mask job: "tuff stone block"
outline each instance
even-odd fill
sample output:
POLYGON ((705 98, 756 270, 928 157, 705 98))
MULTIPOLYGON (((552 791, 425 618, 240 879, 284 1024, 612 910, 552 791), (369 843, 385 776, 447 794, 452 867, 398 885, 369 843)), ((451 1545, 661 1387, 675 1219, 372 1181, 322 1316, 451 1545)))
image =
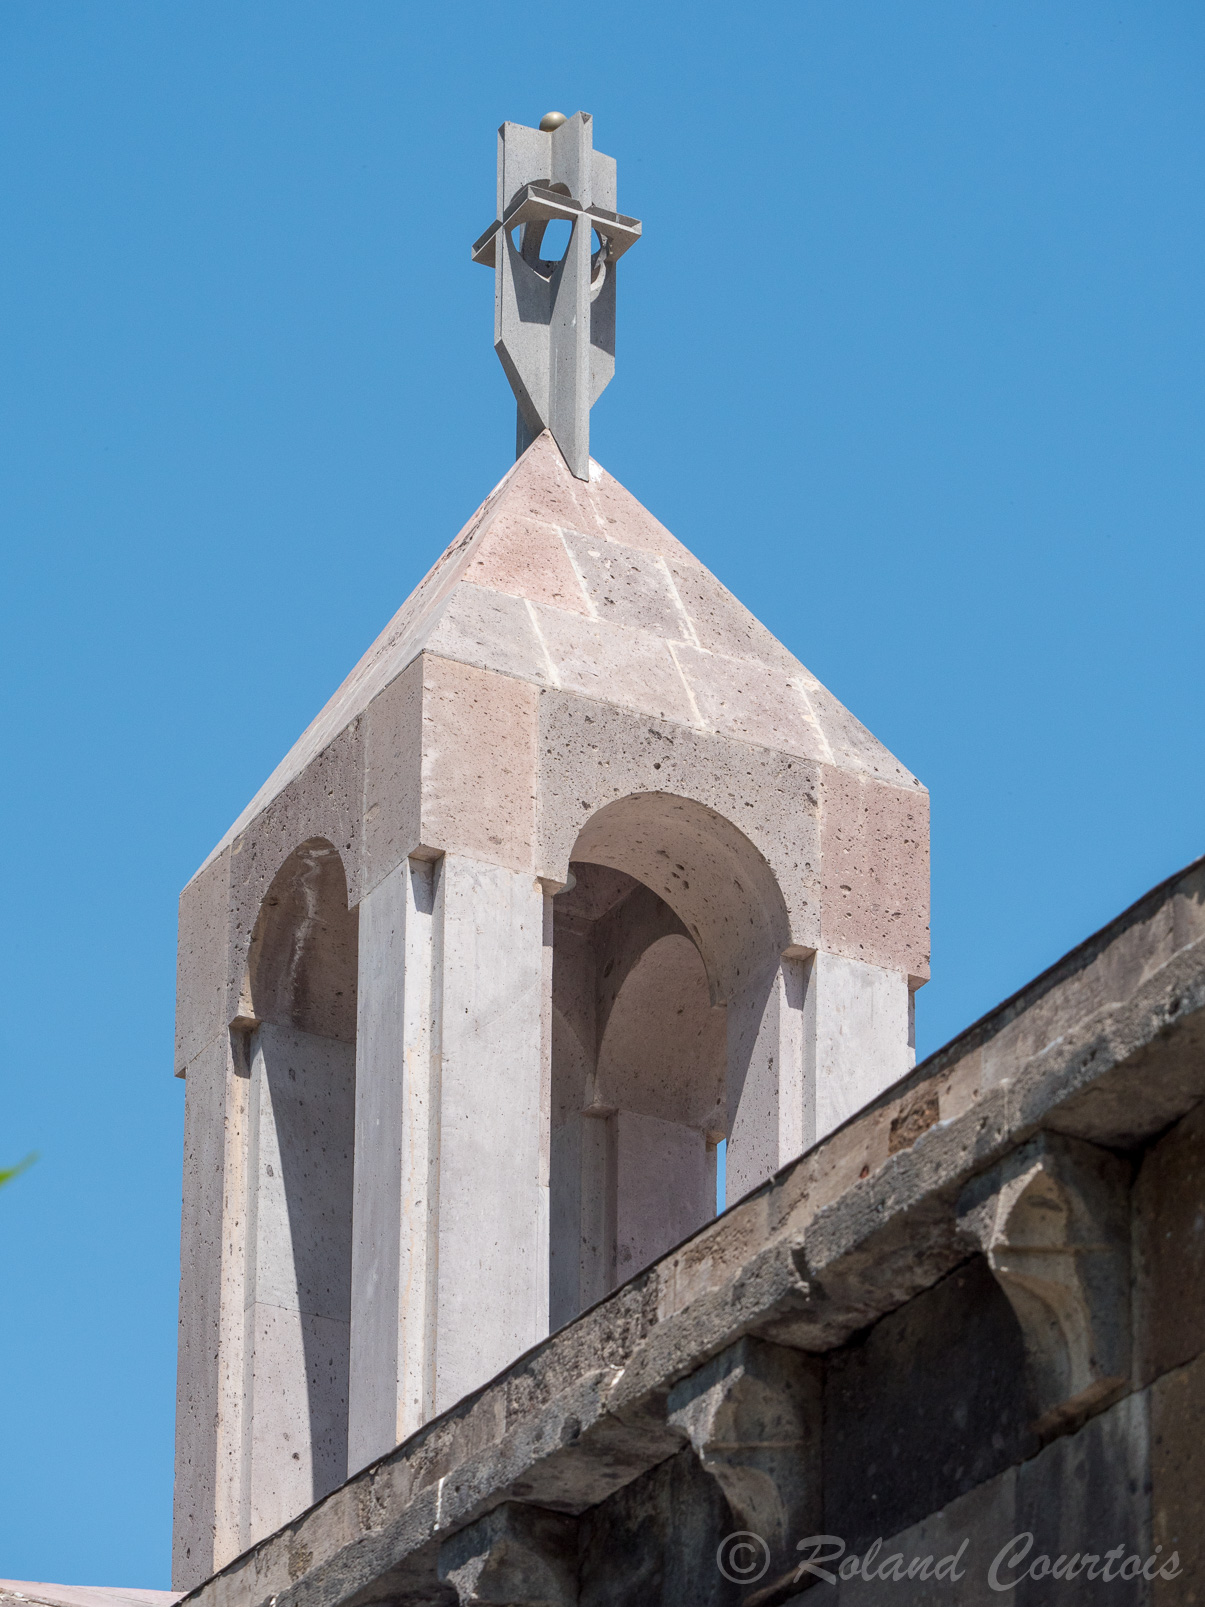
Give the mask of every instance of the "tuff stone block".
POLYGON ((1089 1145, 1044 1133, 967 1187, 959 1206, 963 1230, 982 1250, 1021 1322, 1039 1413, 1039 1432, 1049 1432, 1087 1412, 1127 1387, 1131 1368, 1129 1168, 1121 1159, 1089 1145))
POLYGON ((423 651, 483 669, 543 683, 548 679, 548 658, 533 613, 534 606, 517 597, 461 582, 447 598, 422 645, 423 651))
POLYGON ((424 661, 423 712, 422 838, 424 846, 517 870, 534 872, 537 790, 537 690, 526 682, 477 670, 429 655, 424 661))
POLYGON ((225 850, 194 877, 181 894, 179 912, 175 1071, 182 1076, 193 1058, 220 1036, 224 1036, 229 1021, 228 998, 230 887, 230 849, 225 850))
MULTIPOLYGON (((989 1575, 994 1556, 1016 1533, 1016 1468, 1009 1468, 906 1529, 855 1547, 831 1545, 809 1548, 805 1555, 832 1559, 820 1565, 837 1580, 835 1587, 814 1574, 800 1578, 821 1589, 840 1607, 933 1607, 944 1602, 957 1603, 957 1607, 997 1607, 1002 1593, 992 1587, 989 1575)), ((801 1594, 786 1607, 814 1607, 816 1598, 801 1594)))
POLYGON ((363 788, 363 721, 356 720, 316 757, 307 769, 289 783, 231 844, 231 903, 227 989, 227 1022, 235 1019, 246 977, 249 944, 271 883, 289 857, 304 843, 320 840, 330 844, 339 855, 346 877, 349 906, 357 904, 363 788))
POLYGON ((592 614, 591 606, 558 526, 506 509, 494 519, 464 574, 476 586, 586 616, 592 614))
MULTIPOLYGON (((1144 1394, 1133 1394, 1087 1422, 1076 1434, 1059 1438, 1017 1470, 1015 1533, 1034 1535, 1034 1543, 1025 1560, 1031 1575, 1040 1555, 1049 1557, 1052 1565, 1060 1558, 1099 1556, 1101 1564, 1088 1564, 1072 1578, 1030 1577, 1017 1587, 1014 1597, 1026 1607, 1046 1607, 1055 1586, 1058 1600, 1079 1607, 1102 1600, 1102 1582, 1089 1576, 1093 1567, 1105 1568, 1108 1551, 1121 1548, 1112 1568, 1131 1555, 1145 1562, 1151 1555, 1148 1400, 1144 1394)), ((1106 1599, 1120 1601, 1127 1607, 1145 1607, 1150 1599, 1151 1582, 1140 1577, 1109 1579, 1106 1599)))
POLYGON ((928 800, 925 792, 886 785, 828 766, 822 773, 821 856, 823 871, 821 947, 830 952, 906 974, 916 987, 929 977, 928 866, 928 800))
POLYGON ((765 1571, 758 1581, 759 1595, 775 1592, 790 1582, 798 1564, 796 1541, 820 1528, 823 1506, 822 1486, 823 1367, 815 1360, 791 1349, 745 1338, 673 1388, 667 1402, 669 1423, 687 1432, 702 1468, 716 1480, 726 1499, 735 1526, 759 1537, 767 1547, 765 1571))
POLYGON ((673 549, 665 548, 665 560, 677 593, 690 620, 695 641, 701 649, 725 658, 763 663, 787 676, 796 675, 801 667, 791 653, 706 569, 677 543, 673 541, 673 549))
POLYGON ((832 753, 802 688, 777 668, 754 662, 729 659, 684 643, 673 647, 674 657, 687 683, 702 726, 711 731, 820 763, 832 763, 832 753))
POLYGON ((460 1607, 495 1604, 499 1607, 575 1607, 578 1600, 577 1575, 577 1523, 571 1518, 532 1506, 507 1502, 443 1543, 437 1564, 440 1579, 453 1587, 460 1607))
POLYGON ((552 685, 592 699, 688 726, 701 723, 666 639, 632 626, 597 618, 585 621, 541 605, 532 605, 538 633, 547 652, 552 685))
POLYGON ((1145 1383, 1205 1353, 1205 1105, 1197 1107, 1150 1150, 1143 1161, 1134 1186, 1135 1252, 1135 1329, 1138 1379, 1145 1383))
POLYGON ((832 1355, 825 1381, 824 1532, 841 1535, 859 1555, 877 1537, 893 1534, 951 1502, 1035 1449, 1022 1337, 1015 1316, 982 1259, 976 1258, 872 1327, 863 1339, 832 1355))
POLYGON ((566 529, 561 537, 594 616, 605 621, 642 630, 669 641, 689 642, 692 631, 661 555, 645 553, 621 541, 566 529))
POLYGON ((1176 1554, 1182 1571, 1180 1578, 1155 1580, 1151 1594, 1152 1607, 1197 1607, 1205 1600, 1205 1356, 1159 1377, 1148 1391, 1150 1423, 1151 1549, 1161 1547, 1161 1561, 1168 1561, 1176 1554))
POLYGON ((820 898, 819 767, 800 760, 605 706, 563 691, 549 691, 540 699, 540 769, 539 868, 542 875, 562 880, 577 837, 588 818, 609 803, 645 792, 697 799, 746 836, 773 872, 791 921, 786 941, 807 952, 820 944, 820 898))
POLYGON ((598 531, 639 550, 662 555, 669 563, 684 557, 701 570, 703 566, 689 554, 684 545, 616 479, 597 463, 592 463, 589 483, 576 487, 581 499, 578 520, 567 520, 568 526, 586 534, 598 531))
POLYGON ((824 732, 836 767, 863 775, 868 779, 909 790, 923 791, 921 784, 893 754, 821 683, 800 665, 802 673, 799 677, 815 717, 824 732))
POLYGON ((634 1481, 586 1514, 580 1521, 580 1607, 673 1607, 686 1601, 697 1607, 737 1607, 742 1591, 715 1566, 716 1541, 737 1527, 717 1482, 703 1471, 693 1451, 687 1448, 634 1481))

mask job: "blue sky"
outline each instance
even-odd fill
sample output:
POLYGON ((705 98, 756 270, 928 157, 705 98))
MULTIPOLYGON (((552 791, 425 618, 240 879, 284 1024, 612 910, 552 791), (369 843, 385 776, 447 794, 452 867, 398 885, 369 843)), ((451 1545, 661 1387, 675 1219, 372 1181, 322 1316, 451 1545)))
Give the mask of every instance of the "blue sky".
POLYGON ((421 5, 383 0, 0 0, 0 537, 7 863, 0 1046, 0 1168, 37 1149, 39 1162, 0 1193, 0 1576, 101 1584, 168 1585, 182 1088, 171 1076, 175 906, 179 888, 511 459, 514 406, 492 348, 492 276, 469 263, 468 245, 493 217, 495 126, 584 107, 620 169, 620 206, 646 222, 621 276, 618 375, 594 413, 592 452, 674 530, 932 790, 934 979, 917 1002, 921 1053, 932 1050, 1205 846, 1202 671, 1205 151, 1205 10, 1185 0, 765 0, 759 5, 421 5))

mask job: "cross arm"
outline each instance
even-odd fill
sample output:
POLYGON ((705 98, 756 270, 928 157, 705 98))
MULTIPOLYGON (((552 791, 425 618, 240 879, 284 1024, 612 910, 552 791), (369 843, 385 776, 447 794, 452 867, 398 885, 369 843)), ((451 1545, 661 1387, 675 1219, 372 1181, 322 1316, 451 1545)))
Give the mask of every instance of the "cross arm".
POLYGON ((471 260, 492 267, 496 266, 497 234, 530 222, 567 221, 571 223, 587 218, 603 240, 607 262, 614 262, 641 238, 642 226, 639 220, 595 206, 582 207, 572 198, 535 183, 523 186, 503 220, 495 220, 471 247, 471 260))

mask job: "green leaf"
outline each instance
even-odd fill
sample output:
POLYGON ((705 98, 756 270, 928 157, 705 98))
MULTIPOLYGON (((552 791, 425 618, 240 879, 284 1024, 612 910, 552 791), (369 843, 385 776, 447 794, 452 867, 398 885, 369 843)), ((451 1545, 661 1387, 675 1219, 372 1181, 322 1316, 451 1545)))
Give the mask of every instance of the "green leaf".
POLYGON ((0 1169, 0 1187, 9 1182, 31 1166, 38 1157, 36 1153, 31 1153, 13 1167, 5 1169, 0 1169))

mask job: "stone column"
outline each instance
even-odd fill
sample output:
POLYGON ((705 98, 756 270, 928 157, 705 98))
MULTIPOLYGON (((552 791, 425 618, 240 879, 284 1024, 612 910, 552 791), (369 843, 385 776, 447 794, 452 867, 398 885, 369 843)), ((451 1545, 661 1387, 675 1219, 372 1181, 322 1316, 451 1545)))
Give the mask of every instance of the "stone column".
POLYGON ((349 1419, 349 1468, 354 1471, 390 1450, 432 1414, 433 1384, 429 1281, 434 1268, 427 1203, 437 1185, 438 1142, 432 1123, 432 1100, 438 1096, 438 1023, 434 1006, 433 978, 436 866, 428 860, 406 860, 363 899, 360 908, 360 955, 349 1419))
POLYGON ((729 1205, 761 1183, 788 1160, 801 1153, 807 1140, 804 1033, 807 961, 788 956, 767 979, 752 981, 728 1007, 729 1127, 725 1174, 726 1194, 729 1205))
POLYGON ((449 853, 431 865, 411 860, 390 874, 362 903, 349 1465, 362 1467, 481 1383, 546 1334, 548 1321, 548 958, 545 952, 546 894, 537 878, 449 853))
POLYGON ((246 1210, 246 1133, 249 1085, 244 1040, 223 1030, 189 1064, 186 1088, 179 1356, 177 1380, 177 1445, 174 1502, 173 1578, 177 1589, 190 1589, 239 1553, 243 1410, 244 1242, 246 1210))
POLYGON ((729 1006, 730 1126, 726 1171, 727 1200, 731 1204, 830 1132, 912 1068, 915 1059, 911 1044, 911 997, 905 974, 822 951, 805 958, 785 956, 769 983, 752 983, 729 1006))
POLYGON ((548 1333, 548 1125, 549 1046, 546 1022, 545 892, 535 877, 451 855, 441 862, 442 925, 435 964, 441 1017, 438 1226, 438 1269, 435 1323, 435 1411, 440 1411, 483 1382, 548 1333))
POLYGON ((251 1038, 248 1205, 247 1236, 241 1546, 251 1545, 343 1482, 347 1475, 348 1314, 350 1280, 354 1046, 299 1029, 264 1023, 251 1038))
POLYGON ((821 950, 808 964, 803 1016, 804 1086, 803 1146, 819 1141, 913 1068, 912 999, 906 974, 821 950))

